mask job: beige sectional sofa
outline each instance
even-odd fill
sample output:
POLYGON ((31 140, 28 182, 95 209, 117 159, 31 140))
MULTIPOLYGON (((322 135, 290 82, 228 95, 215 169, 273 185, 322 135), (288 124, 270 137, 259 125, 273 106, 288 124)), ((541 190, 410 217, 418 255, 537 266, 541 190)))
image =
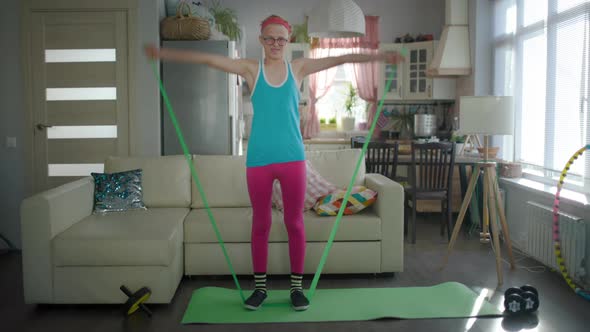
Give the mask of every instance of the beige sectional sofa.
MULTIPOLYGON (((24 200, 21 207, 25 299, 27 303, 122 303, 126 297, 118 288, 123 284, 134 290, 146 285, 152 290, 151 303, 170 303, 183 275, 226 275, 230 273, 184 156, 165 156, 148 158, 109 158, 105 164, 105 173, 139 168, 143 170, 144 201, 148 209, 99 215, 92 213, 94 184, 90 176, 38 194, 24 200)), ((355 182, 379 192, 376 204, 353 216, 344 216, 323 272, 329 274, 398 272, 403 270, 403 188, 397 183, 378 174, 366 174, 362 164, 355 182)), ((236 273, 243 275, 251 274, 250 233, 252 211, 247 193, 244 156, 200 156, 193 156, 195 166, 236 273)), ((335 151, 308 151, 307 156, 314 168, 328 180, 339 187, 346 187, 352 176, 361 150, 339 150, 335 151)), ((315 272, 336 217, 319 217, 312 210, 305 213, 307 244, 305 273, 315 272)), ((281 212, 273 209, 273 225, 270 236, 268 274, 289 274, 288 243, 281 212)))

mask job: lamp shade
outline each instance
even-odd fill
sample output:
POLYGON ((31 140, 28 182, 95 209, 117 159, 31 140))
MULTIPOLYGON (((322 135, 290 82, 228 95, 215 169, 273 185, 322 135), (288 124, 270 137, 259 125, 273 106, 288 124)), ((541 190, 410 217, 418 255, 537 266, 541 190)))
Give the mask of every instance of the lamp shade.
POLYGON ((462 96, 460 99, 460 120, 459 133, 464 134, 504 135, 513 135, 514 131, 514 120, 513 97, 505 96, 462 96))
POLYGON ((365 20, 363 12, 357 4, 351 0, 321 0, 310 14, 308 24, 308 33, 310 37, 329 38, 344 38, 365 36, 365 20))

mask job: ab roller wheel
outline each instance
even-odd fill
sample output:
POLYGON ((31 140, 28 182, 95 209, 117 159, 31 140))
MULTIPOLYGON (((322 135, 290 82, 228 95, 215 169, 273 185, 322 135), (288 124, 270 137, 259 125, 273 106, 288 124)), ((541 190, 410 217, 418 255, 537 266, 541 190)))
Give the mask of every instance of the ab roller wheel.
POLYGON ((512 314, 529 313, 535 312, 538 308, 540 303, 537 289, 529 285, 525 285, 519 288, 513 287, 509 288, 505 291, 504 298, 504 304, 505 312, 512 315, 512 314))
POLYGON ((119 289, 128 296, 128 299, 124 305, 124 311, 127 316, 131 315, 139 309, 140 309, 150 317, 152 316, 152 312, 147 308, 144 303, 148 300, 151 295, 151 291, 148 287, 143 287, 133 294, 128 288, 123 285, 119 289))

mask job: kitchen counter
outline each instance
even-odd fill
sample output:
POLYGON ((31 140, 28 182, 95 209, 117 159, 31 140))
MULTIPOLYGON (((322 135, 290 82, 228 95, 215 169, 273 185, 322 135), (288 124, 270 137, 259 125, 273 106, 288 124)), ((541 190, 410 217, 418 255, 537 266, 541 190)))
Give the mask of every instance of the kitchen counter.
POLYGON ((303 143, 306 144, 336 144, 340 145, 345 144, 350 144, 350 139, 340 138, 314 138, 310 139, 304 139, 303 143))
MULTIPOLYGON (((310 139, 304 139, 303 142, 305 144, 345 144, 350 145, 350 139, 338 138, 314 138, 310 139)), ((248 139, 243 139, 244 144, 248 144, 248 139)))

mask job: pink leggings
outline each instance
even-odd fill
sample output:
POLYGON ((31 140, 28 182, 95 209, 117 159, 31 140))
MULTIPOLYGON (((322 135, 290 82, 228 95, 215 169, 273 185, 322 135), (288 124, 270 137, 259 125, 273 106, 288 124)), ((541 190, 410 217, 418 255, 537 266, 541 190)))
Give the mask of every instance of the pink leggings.
POLYGON ((272 219, 271 214, 271 201, 273 182, 276 178, 280 182, 284 208, 284 220, 288 234, 291 269, 291 273, 303 274, 306 239, 303 218, 303 214, 306 185, 306 168, 305 161, 295 161, 247 168, 247 182, 249 194, 253 210, 253 220, 251 238, 251 248, 254 273, 265 273, 267 268, 268 248, 268 242, 272 219))

